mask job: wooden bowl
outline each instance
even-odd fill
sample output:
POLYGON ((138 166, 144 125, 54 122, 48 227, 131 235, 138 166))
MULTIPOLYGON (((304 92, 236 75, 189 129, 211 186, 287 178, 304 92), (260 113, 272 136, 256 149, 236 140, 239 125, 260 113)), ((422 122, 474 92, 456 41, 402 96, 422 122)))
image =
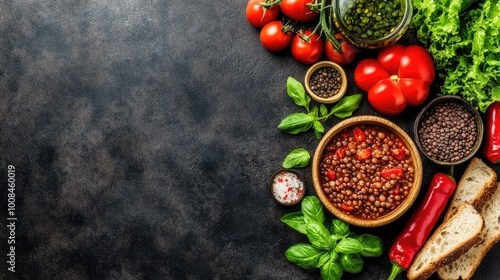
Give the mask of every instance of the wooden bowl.
POLYGON ((436 98, 423 108, 416 118, 415 120, 414 127, 415 140, 417 145, 420 150, 426 157, 432 161, 437 164, 446 166, 457 165, 465 162, 471 159, 477 152, 480 148, 482 143, 484 131, 484 125, 481 117, 478 111, 472 107, 470 103, 458 96, 443 96, 436 98), (477 137, 471 150, 469 153, 463 155, 460 159, 453 161, 446 161, 440 160, 428 154, 421 141, 419 130, 423 120, 428 112, 433 109, 436 105, 445 103, 455 103, 460 105, 473 115, 475 120, 477 137))
POLYGON ((311 66, 306 73, 304 83, 307 91, 312 98, 320 103, 329 104, 333 103, 339 100, 343 97, 346 92, 347 88, 347 79, 346 74, 342 67, 334 62, 328 61, 321 61, 311 66), (330 67, 335 69, 339 72, 341 76, 342 82, 341 86, 339 90, 335 95, 328 97, 320 97, 312 90, 309 82, 311 78, 312 74, 323 67, 330 67))
MULTIPOLYGON (((423 171, 421 159, 417 147, 405 131, 393 123, 383 118, 375 116, 357 116, 342 121, 329 130, 324 136, 318 145, 313 158, 312 169, 313 182, 315 190, 322 204, 334 215, 338 218, 352 225, 363 227, 379 227, 391 223, 403 215, 413 204, 418 196, 422 183, 423 171), (368 219, 349 214, 335 206, 328 198, 323 189, 322 180, 326 180, 321 173, 321 165, 323 153, 331 141, 336 136, 352 128, 359 126, 369 126, 373 125, 381 127, 401 140, 409 151, 406 158, 409 162, 413 163, 413 181, 406 197, 395 209, 376 218, 368 219)), ((368 201, 368 192, 363 193, 358 193, 358 200, 362 200, 363 204, 368 201)), ((376 192, 377 190, 371 187, 367 187, 365 191, 376 192)), ((352 178, 353 174, 347 174, 352 178)), ((350 170, 348 172, 355 172, 350 170)))

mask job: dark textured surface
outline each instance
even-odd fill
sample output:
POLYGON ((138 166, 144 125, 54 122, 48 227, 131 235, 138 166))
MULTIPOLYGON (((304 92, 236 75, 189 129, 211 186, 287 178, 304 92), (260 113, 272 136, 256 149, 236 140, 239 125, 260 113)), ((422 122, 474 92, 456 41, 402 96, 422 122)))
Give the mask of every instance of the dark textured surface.
MULTIPOLYGON (((308 273, 290 264, 284 257, 284 251, 294 243, 307 240, 280 222, 281 216, 298 208, 277 206, 269 196, 267 185, 271 175, 279 169, 286 154, 298 147, 304 147, 312 154, 318 142, 312 132, 292 136, 280 132, 276 127, 286 115, 299 110, 286 95, 285 82, 289 75, 301 80, 308 66, 298 64, 286 52, 273 54, 260 47, 257 30, 247 24, 244 14, 245 1, 130 1, 24 1, 0 1, 0 87, 1 225, 5 225, 7 209, 7 165, 16 166, 16 273, 7 272, 6 260, 8 231, 2 226, 0 279, 320 279, 318 272, 308 273)), ((385 279, 391 270, 386 255, 378 259, 367 259, 364 271, 358 275, 345 274, 345 279, 385 279)), ((476 273, 476 279, 497 279, 500 250, 496 245, 476 273)), ((374 233, 384 238, 386 251, 404 223, 405 215, 401 220, 376 230, 352 229, 358 232, 374 233)), ((392 120, 411 134, 413 120, 420 108, 411 108, 392 120)), ((433 173, 447 170, 424 159, 425 169, 424 187, 428 184, 433 173)), ((304 176, 309 194, 314 194, 310 169, 299 170, 304 176)), ((356 114, 376 114, 364 99, 356 114)), ((402 40, 407 43, 414 42, 411 31, 402 40)), ((333 119, 325 123, 326 130, 340 120, 333 119)), ((358 92, 351 80, 349 93, 358 92)), ((353 65, 346 68, 351 79, 353 65)), ((457 178, 464 166, 457 166, 457 178)))

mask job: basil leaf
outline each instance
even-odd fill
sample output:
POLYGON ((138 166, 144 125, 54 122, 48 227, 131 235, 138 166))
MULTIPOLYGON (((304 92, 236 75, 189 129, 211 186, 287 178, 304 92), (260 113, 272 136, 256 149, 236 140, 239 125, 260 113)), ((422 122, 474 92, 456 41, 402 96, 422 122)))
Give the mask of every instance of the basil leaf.
POLYGON ((323 251, 323 252, 319 258, 318 261, 317 266, 318 268, 322 266, 325 263, 331 258, 331 253, 328 251, 323 251))
POLYGON ((363 249, 363 245, 357 240, 353 238, 348 237, 343 239, 338 242, 335 248, 335 251, 339 253, 350 254, 361 252, 363 249))
POLYGON ((315 135, 317 139, 321 139, 322 136, 324 131, 324 127, 321 123, 320 121, 314 121, 314 125, 315 135))
POLYGON ((339 258, 340 260, 340 264, 343 270, 347 272, 355 274, 361 272, 363 268, 364 262, 361 257, 359 253, 355 253, 353 254, 340 254, 339 258))
POLYGON ((323 252, 323 251, 319 250, 315 248, 309 244, 300 243, 291 246, 285 253, 287 260, 298 266, 306 269, 311 268, 315 268, 323 252))
POLYGON ((343 238, 348 237, 350 233, 349 225, 345 222, 339 219, 334 219, 332 223, 332 232, 342 237, 343 238))
POLYGON ((285 168, 301 168, 307 166, 310 160, 310 155, 308 151, 303 148, 297 148, 287 155, 282 165, 285 168))
POLYGON ((308 238, 310 242, 315 248, 324 250, 328 250, 332 248, 330 241, 330 235, 328 229, 321 223, 314 221, 309 221, 306 225, 306 233, 308 238))
POLYGON ((328 261, 323 264, 320 268, 320 273, 323 280, 340 280, 342 276, 343 272, 343 270, 338 261, 332 260, 332 258, 331 257, 328 261))
POLYGON ((302 106, 309 110, 310 98, 307 94, 306 96, 305 90, 302 84, 298 81, 292 77, 288 77, 287 82, 287 93, 289 97, 291 97, 296 105, 302 106))
POLYGON ((382 239, 374 235, 368 234, 364 234, 357 236, 355 239, 362 244, 363 248, 363 250, 359 252, 363 257, 378 257, 382 255, 383 253, 383 243, 382 239))
POLYGON ((313 125, 315 118, 305 113, 294 113, 289 115, 284 119, 281 122, 278 126, 279 130, 292 134, 297 134, 309 130, 313 125))
POLYGON ((328 115, 328 111, 327 107, 323 104, 321 104, 320 107, 320 112, 322 117, 326 116, 328 115))
POLYGON ((323 208, 323 206, 320 201, 316 196, 305 196, 301 203, 301 208, 302 212, 304 215, 304 219, 307 224, 310 221, 315 221, 319 223, 323 223, 325 219, 325 214, 323 208))
POLYGON ((281 221, 297 231, 303 234, 307 234, 305 229, 306 223, 304 219, 304 216, 302 212, 291 212, 293 213, 288 213, 284 215, 281 219, 281 221))
POLYGON ((332 114, 339 118, 345 118, 351 116, 354 111, 358 108, 361 102, 362 98, 362 94, 356 94, 348 96, 342 98, 331 110, 331 114, 332 114))

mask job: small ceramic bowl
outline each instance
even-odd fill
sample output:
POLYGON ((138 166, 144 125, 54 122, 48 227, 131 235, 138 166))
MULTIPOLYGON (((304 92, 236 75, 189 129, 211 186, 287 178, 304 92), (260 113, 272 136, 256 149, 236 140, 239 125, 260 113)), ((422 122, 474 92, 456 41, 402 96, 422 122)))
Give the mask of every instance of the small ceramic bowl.
POLYGON ((385 7, 386 2, 374 0, 339 0, 334 2, 334 11, 333 15, 336 28, 340 31, 348 41, 359 48, 372 49, 377 49, 386 47, 395 43, 403 36, 411 22, 413 11, 412 0, 393 0, 398 6, 397 9, 385 7), (367 22, 363 22, 366 18, 367 22), (360 14, 360 9, 363 9, 360 14), (398 13, 393 15, 393 12, 398 13), (367 6, 374 5, 371 7, 367 6))
POLYGON ((304 83, 307 91, 312 98, 317 101, 321 103, 329 104, 333 103, 337 101, 343 97, 346 91, 347 87, 347 79, 346 74, 342 67, 334 62, 328 61, 321 61, 311 66, 306 73, 304 83), (312 88, 313 88, 310 83, 312 77, 315 72, 325 67, 334 68, 340 75, 341 83, 340 87, 337 92, 333 95, 328 97, 323 97, 318 95, 312 88))
MULTIPOLYGON (((465 162, 472 158, 480 148, 482 142, 484 126, 479 112, 475 109, 466 101, 458 96, 448 95, 450 96, 443 96, 436 98, 428 103, 421 111, 416 118, 414 125, 414 131, 416 143, 421 152, 430 160, 440 165, 448 166, 460 164, 465 162), (423 145, 424 138, 441 138, 441 137, 425 137, 422 125, 428 115, 432 113, 434 108, 439 105, 448 104, 450 103, 457 104, 469 112, 473 119, 474 119, 476 131, 476 136, 471 145, 468 152, 452 160, 448 161, 441 158, 443 153, 438 150, 434 151, 430 151, 430 146, 423 145)), ((472 135, 468 131, 454 125, 452 129, 459 129, 457 130, 443 133, 442 137, 446 137, 458 139, 462 137, 469 137, 472 135)), ((457 118, 458 122, 464 118, 457 118)), ((452 144, 445 144, 448 146, 452 144)))
POLYGON ((373 116, 357 116, 342 121, 329 130, 324 136, 318 145, 313 158, 312 169, 313 182, 315 190, 322 204, 336 217, 352 225, 363 227, 378 227, 391 223, 403 215, 413 204, 418 196, 421 187, 423 174, 422 164, 418 149, 405 131, 393 123, 381 117, 373 116), (384 143, 391 148, 384 151, 384 143), (330 171, 336 172, 330 178, 330 171), (359 130, 364 136, 359 137, 359 130), (402 173, 391 173, 398 170, 402 173), (404 151, 403 155, 398 153, 404 151), (369 153, 365 153, 368 148, 369 153))
POLYGON ((280 170, 273 174, 269 187, 270 187, 270 193, 273 198, 277 203, 285 206, 289 206, 297 204, 304 198, 305 194, 305 186, 303 180, 301 176, 298 172, 291 170, 287 170, 283 169, 285 170, 280 170))

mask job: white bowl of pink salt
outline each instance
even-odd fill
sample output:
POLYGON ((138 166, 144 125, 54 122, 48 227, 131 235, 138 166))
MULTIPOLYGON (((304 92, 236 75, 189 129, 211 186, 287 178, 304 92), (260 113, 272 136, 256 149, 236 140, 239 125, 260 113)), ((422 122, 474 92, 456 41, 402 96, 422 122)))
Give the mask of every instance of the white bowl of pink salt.
POLYGON ((273 175, 271 181, 270 185, 270 189, 271 195, 276 202, 282 205, 289 206, 294 205, 300 202, 303 198, 305 194, 305 190, 304 183, 301 177, 297 172, 290 170, 280 170, 273 175))

